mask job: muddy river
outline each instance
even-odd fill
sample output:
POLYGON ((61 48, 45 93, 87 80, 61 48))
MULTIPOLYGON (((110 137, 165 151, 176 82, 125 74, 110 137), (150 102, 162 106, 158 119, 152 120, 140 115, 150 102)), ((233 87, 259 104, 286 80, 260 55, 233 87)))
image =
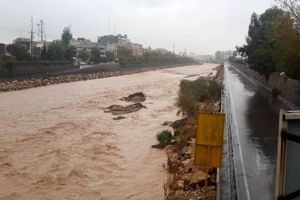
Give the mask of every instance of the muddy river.
POLYGON ((216 65, 212 64, 204 64, 191 66, 172 68, 103 79, 75 82, 11 92, 0 93, 0 200, 28 199, 32 200, 75 199, 85 200, 98 199, 109 200, 132 199, 139 199, 159 200, 164 198, 163 184, 166 177, 163 167, 166 158, 163 151, 150 148, 156 141, 155 134, 166 127, 161 125, 165 121, 175 120, 177 109, 175 105, 179 81, 184 78, 208 75, 216 65), (118 100, 135 92, 144 92, 147 100, 142 104, 146 107, 136 112, 124 115, 125 119, 116 121, 111 113, 104 113, 104 108, 114 104, 126 105, 131 103, 118 100))

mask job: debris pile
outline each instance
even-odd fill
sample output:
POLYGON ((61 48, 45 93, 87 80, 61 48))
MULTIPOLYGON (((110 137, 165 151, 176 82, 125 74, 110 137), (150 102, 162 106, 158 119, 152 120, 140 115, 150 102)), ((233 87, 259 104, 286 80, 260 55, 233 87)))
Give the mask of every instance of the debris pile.
MULTIPOLYGON (((172 127, 174 139, 165 147, 167 155, 167 164, 165 167, 168 173, 168 178, 164 186, 165 192, 165 199, 170 200, 195 200, 202 199, 215 200, 217 195, 216 182, 217 172, 216 168, 211 168, 206 176, 204 167, 195 166, 194 161, 196 145, 195 137, 196 135, 196 126, 197 122, 195 118, 197 112, 201 111, 204 112, 220 112, 221 108, 219 91, 212 99, 209 95, 200 101, 197 97, 196 102, 191 98, 189 93, 179 105, 178 103, 179 109, 187 111, 182 113, 186 113, 187 117, 170 123, 166 121, 162 125, 172 127), (207 190, 204 188, 206 181, 208 185, 207 190), (187 109, 182 109, 183 108, 191 108, 191 110, 187 109), (196 111, 194 112, 187 112, 189 111, 196 111)), ((222 83, 224 72, 224 67, 221 65, 216 68, 217 72, 212 80, 216 81, 217 85, 222 83)), ((206 79, 199 79, 194 82, 181 81, 181 90, 186 93, 189 88, 183 86, 197 85, 201 85, 200 82, 206 79)), ((205 87, 203 91, 199 91, 199 87, 190 87, 191 91, 196 92, 200 92, 199 96, 203 95, 205 91, 214 91, 215 88, 205 87)), ((183 94, 179 92, 179 96, 183 94)), ((220 90, 222 88, 218 86, 220 90)))
POLYGON ((19 90, 36 87, 51 85, 55 84, 73 82, 78 81, 89 80, 105 78, 109 77, 125 75, 129 74, 138 73, 146 71, 146 69, 135 69, 137 70, 125 71, 103 72, 99 72, 87 74, 71 74, 61 75, 53 77, 49 77, 33 78, 23 80, 1 81, 0 79, 0 92, 19 90))
POLYGON ((112 105, 104 109, 104 112, 107 113, 112 113, 112 115, 121 115, 128 114, 133 112, 137 112, 139 110, 143 108, 147 108, 140 103, 135 103, 127 106, 117 105, 112 105))
POLYGON ((128 102, 134 102, 133 104, 127 105, 112 105, 104 109, 105 114, 106 113, 110 113, 113 115, 117 115, 117 117, 115 117, 112 119, 117 121, 120 120, 127 118, 125 117, 120 115, 123 115, 131 113, 136 112, 143 108, 148 108, 141 103, 142 101, 143 103, 146 99, 146 97, 144 93, 142 92, 135 92, 137 93, 130 94, 130 95, 126 97, 122 97, 120 100, 128 102))
POLYGON ((126 118, 127 117, 119 116, 117 117, 115 117, 112 119, 118 121, 126 118))
POLYGON ((204 186, 207 177, 208 183, 207 199, 216 199, 216 169, 210 170, 208 176, 206 177, 205 169, 194 165, 195 143, 196 120, 192 117, 189 118, 178 120, 170 124, 174 131, 177 135, 174 142, 166 147, 167 157, 168 157, 167 164, 166 168, 168 172, 168 179, 165 185, 165 193, 166 199, 171 200, 186 200, 184 199, 193 200, 200 199, 204 198, 204 186))
POLYGON ((145 94, 142 92, 137 92, 135 93, 134 93, 126 97, 123 97, 119 100, 121 100, 129 102, 133 102, 137 103, 144 102, 146 99, 145 94))

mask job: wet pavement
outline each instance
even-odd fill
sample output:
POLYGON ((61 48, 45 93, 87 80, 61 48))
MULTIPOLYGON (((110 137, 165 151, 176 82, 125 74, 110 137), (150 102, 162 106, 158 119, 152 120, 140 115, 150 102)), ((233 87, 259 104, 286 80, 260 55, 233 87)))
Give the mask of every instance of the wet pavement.
POLYGON ((274 100, 267 91, 254 81, 247 78, 239 72, 235 70, 231 64, 225 63, 225 84, 227 100, 225 111, 229 114, 227 122, 230 130, 233 154, 233 166, 232 173, 235 174, 236 190, 236 194, 239 199, 263 200, 274 199, 276 177, 275 172, 277 148, 277 138, 279 110, 282 106, 278 101, 274 100))

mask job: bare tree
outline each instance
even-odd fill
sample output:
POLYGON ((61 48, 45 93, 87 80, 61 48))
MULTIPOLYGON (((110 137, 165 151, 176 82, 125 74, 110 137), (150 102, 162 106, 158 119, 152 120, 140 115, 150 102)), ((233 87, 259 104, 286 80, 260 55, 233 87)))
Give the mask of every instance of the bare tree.
POLYGON ((300 0, 274 0, 279 3, 282 8, 286 10, 290 13, 292 18, 294 19, 295 23, 295 25, 298 31, 300 31, 300 0))

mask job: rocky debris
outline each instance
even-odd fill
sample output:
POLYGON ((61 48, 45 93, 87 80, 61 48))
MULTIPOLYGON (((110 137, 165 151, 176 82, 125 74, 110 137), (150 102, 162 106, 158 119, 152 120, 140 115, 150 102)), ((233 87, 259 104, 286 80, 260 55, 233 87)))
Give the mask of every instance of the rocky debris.
POLYGON ((176 184, 176 185, 179 190, 179 191, 184 189, 184 180, 178 180, 176 184))
POLYGON ((176 190, 176 191, 169 194, 167 199, 170 200, 203 200, 201 199, 210 200, 215 200, 216 198, 216 187, 214 186, 208 186, 208 189, 207 194, 205 199, 204 192, 205 194, 204 188, 199 189, 194 191, 191 191, 187 192, 183 190, 176 190))
MULTIPOLYGON (((175 142, 170 145, 166 148, 167 156, 167 164, 166 168, 168 172, 168 178, 164 186, 165 192, 165 199, 172 200, 196 200, 201 199, 216 200, 216 181, 217 171, 215 168, 211 168, 206 176, 205 169, 194 165, 194 159, 196 144, 196 126, 197 122, 194 117, 186 118, 174 121, 169 126, 173 128, 175 138, 175 142), (208 185, 207 192, 204 186, 206 181, 208 185)), ((197 104, 199 110, 207 112, 220 112, 221 105, 219 100, 213 99, 207 99, 209 100, 197 104)), ((219 82, 223 82, 224 68, 221 64, 219 67, 215 69, 217 72, 214 78, 219 82)))
POLYGON ((32 78, 24 80, 1 81, 0 82, 0 92, 19 90, 36 87, 44 86, 62 83, 72 82, 77 81, 88 80, 104 78, 116 76, 126 75, 128 74, 139 73, 145 71, 144 69, 135 69, 137 70, 127 71, 104 72, 100 72, 88 74, 76 74, 62 75, 54 77, 40 78, 32 78))
POLYGON ((206 175, 206 174, 200 170, 194 170, 193 172, 184 174, 182 177, 184 181, 188 182, 188 185, 193 188, 197 188, 195 187, 200 186, 202 187, 205 185, 206 175))
POLYGON ((195 143, 196 120, 192 117, 178 120, 170 124, 174 131, 174 132, 180 130, 180 134, 177 135, 174 143, 166 148, 167 156, 168 157, 166 169, 167 169, 169 175, 166 183, 165 184, 165 193, 166 199, 171 200, 193 200, 204 199, 204 189, 206 178, 207 177, 208 184, 208 188, 207 199, 211 199, 211 200, 216 198, 216 170, 210 170, 208 176, 204 173, 205 169, 194 165, 195 143))
POLYGON ((201 110, 203 112, 208 112, 213 113, 220 112, 221 106, 220 102, 217 102, 213 100, 209 100, 204 102, 200 102, 196 105, 198 106, 198 110, 201 110))
POLYGON ((120 100, 126 101, 129 102, 133 102, 137 103, 144 102, 146 99, 146 97, 144 93, 142 92, 138 92, 134 93, 126 97, 122 97, 120 100))
POLYGON ((185 122, 186 122, 187 118, 183 118, 185 119, 180 119, 175 121, 170 124, 170 126, 174 129, 178 129, 184 126, 185 122))
POLYGON ((166 68, 168 67, 183 66, 182 64, 174 64, 176 65, 171 65, 152 67, 143 68, 135 69, 130 69, 127 71, 102 72, 91 73, 87 74, 69 74, 52 77, 30 78, 25 80, 21 80, 1 81, 0 79, 0 92, 19 90, 31 88, 36 87, 51 85, 55 84, 72 82, 79 81, 97 79, 105 78, 109 77, 125 75, 139 73, 147 71, 156 70, 166 68))
POLYGON ((119 116, 112 119, 118 121, 126 118, 127 117, 119 116))
POLYGON ((220 83, 222 83, 224 79, 224 64, 220 64, 220 65, 213 69, 217 71, 214 77, 212 78, 215 80, 219 82, 220 83))
POLYGON ((163 122, 162 126, 168 126, 173 122, 169 121, 164 121, 166 122, 163 122))
POLYGON ((104 112, 107 113, 112 113, 112 115, 121 115, 128 114, 133 112, 137 112, 139 110, 143 108, 147 108, 145 106, 140 103, 134 103, 136 104, 127 105, 129 106, 116 105, 112 105, 104 109, 104 112))

